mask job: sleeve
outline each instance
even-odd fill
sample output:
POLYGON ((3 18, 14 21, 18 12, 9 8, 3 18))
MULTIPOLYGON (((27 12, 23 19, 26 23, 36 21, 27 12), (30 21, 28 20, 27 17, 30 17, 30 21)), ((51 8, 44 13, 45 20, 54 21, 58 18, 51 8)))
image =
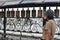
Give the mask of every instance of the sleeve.
POLYGON ((51 24, 48 22, 47 21, 45 28, 45 36, 46 40, 49 40, 51 35, 50 36, 51 32, 50 28, 51 24))

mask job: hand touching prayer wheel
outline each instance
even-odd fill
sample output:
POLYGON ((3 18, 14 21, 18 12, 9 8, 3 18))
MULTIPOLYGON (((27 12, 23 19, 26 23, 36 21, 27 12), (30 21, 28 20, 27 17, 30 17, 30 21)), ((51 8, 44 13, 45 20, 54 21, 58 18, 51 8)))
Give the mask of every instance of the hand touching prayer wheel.
POLYGON ((34 7, 32 11, 32 16, 33 18, 36 17, 36 11, 34 7))
POLYGON ((25 12, 24 7, 21 11, 21 17, 25 17, 25 12))

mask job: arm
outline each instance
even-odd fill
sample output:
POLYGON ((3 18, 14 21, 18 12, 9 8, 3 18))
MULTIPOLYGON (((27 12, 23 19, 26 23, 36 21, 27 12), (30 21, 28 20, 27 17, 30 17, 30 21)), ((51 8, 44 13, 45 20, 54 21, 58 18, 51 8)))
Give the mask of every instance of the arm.
POLYGON ((46 40, 50 40, 51 33, 50 26, 51 26, 49 22, 46 23, 45 32, 45 38, 46 40))

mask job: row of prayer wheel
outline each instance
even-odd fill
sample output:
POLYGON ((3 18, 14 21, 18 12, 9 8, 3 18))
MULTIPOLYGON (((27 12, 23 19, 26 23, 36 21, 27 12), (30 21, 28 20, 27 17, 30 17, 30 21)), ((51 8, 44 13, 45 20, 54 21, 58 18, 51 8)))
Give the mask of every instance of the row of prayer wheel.
MULTIPOLYGON (((28 7, 28 11, 27 9, 25 14, 25 10, 23 8, 21 11, 21 17, 24 18, 26 14, 26 17, 29 18, 30 16, 30 11, 28 7)), ((14 17, 15 13, 14 10, 10 11, 8 9, 7 13, 7 17, 14 17)), ((32 17, 36 17, 36 11, 33 7, 32 13, 32 17)), ((16 17, 20 17, 20 11, 17 9, 16 13, 16 17)), ((39 13, 38 17, 42 17, 42 10, 38 10, 38 15, 39 13)))
MULTIPOLYGON (((27 18, 31 17, 32 16, 34 19, 36 16, 36 12, 35 8, 33 8, 32 13, 32 15, 30 17, 30 12, 29 7, 25 12, 24 7, 21 11, 21 16, 22 18, 26 17, 27 18), (25 17, 25 15, 26 15, 26 16, 25 17)), ((6 11, 8 19, 9 17, 14 18, 16 15, 16 17, 20 17, 20 12, 17 7, 17 11, 14 11, 13 7, 11 11, 9 11, 9 8, 7 12, 6 11)), ((41 18, 42 16, 42 10, 40 8, 38 11, 38 17, 41 18)), ((3 15, 1 12, 0 15, 1 13, 0 17, 3 17, 4 12, 3 15)), ((3 12, 3 11, 2 10, 2 12, 3 12)))
MULTIPOLYGON (((8 19, 9 17, 14 18, 16 15, 16 17, 20 17, 21 14, 21 18, 27 17, 25 18, 27 18, 31 17, 32 16, 33 19, 34 17, 35 19, 36 15, 38 15, 37 17, 39 18, 43 18, 42 17, 43 10, 41 10, 41 6, 38 11, 38 13, 36 14, 36 11, 34 7, 31 13, 32 15, 30 16, 30 11, 29 8, 25 11, 24 8, 22 8, 21 13, 20 15, 20 12, 17 7, 17 11, 14 11, 13 7, 11 11, 8 9, 7 13, 6 11, 8 19), (26 15, 26 16, 25 17, 25 15, 26 15)), ((56 8, 54 12, 55 12, 54 15, 57 19, 59 16, 59 9, 56 8)), ((0 17, 3 18, 4 17, 4 13, 3 8, 1 12, 0 10, 0 17)))

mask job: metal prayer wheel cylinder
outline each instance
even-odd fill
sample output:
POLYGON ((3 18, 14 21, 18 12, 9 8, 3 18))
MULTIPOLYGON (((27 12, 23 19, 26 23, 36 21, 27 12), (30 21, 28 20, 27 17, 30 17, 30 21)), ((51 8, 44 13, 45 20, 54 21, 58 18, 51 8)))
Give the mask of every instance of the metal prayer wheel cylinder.
POLYGON ((32 17, 35 18, 36 16, 36 11, 33 7, 32 13, 32 17))
POLYGON ((4 12, 2 12, 4 11, 0 12, 0 17, 3 18, 4 16, 4 12))
POLYGON ((59 9, 55 9, 55 17, 58 18, 59 16, 59 9))
POLYGON ((13 16, 14 18, 15 12, 12 8, 11 14, 10 14, 13 19, 13 16))
POLYGON ((29 7, 27 11, 26 9, 26 17, 29 18, 30 16, 30 12, 29 7))
POLYGON ((20 17, 20 11, 18 9, 16 12, 16 17, 20 17))
POLYGON ((42 10, 38 10, 38 17, 41 18, 42 18, 42 10))
POLYGON ((4 17, 4 13, 3 8, 1 12, 0 10, 0 17, 3 18, 4 17))
POLYGON ((21 17, 25 17, 25 10, 23 10, 25 9, 21 10, 21 17))
POLYGON ((10 17, 10 13, 9 8, 7 12, 7 17, 10 17))
POLYGON ((59 18, 60 16, 60 9, 59 11, 59 18))

